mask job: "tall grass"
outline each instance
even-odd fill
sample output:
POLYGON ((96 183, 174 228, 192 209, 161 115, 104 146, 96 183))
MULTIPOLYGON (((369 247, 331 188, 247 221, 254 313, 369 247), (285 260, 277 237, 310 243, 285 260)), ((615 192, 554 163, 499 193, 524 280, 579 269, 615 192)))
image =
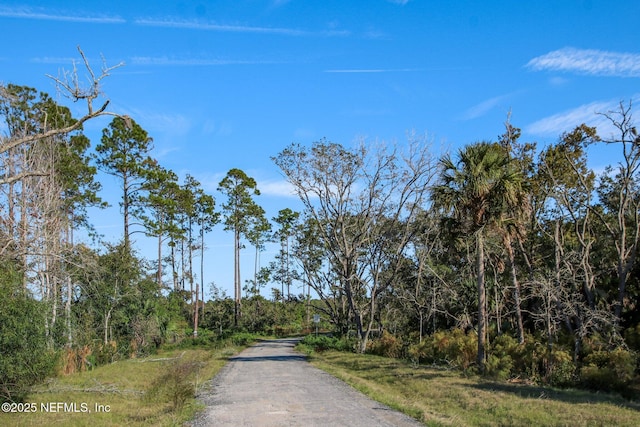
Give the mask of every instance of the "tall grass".
POLYGON ((430 426, 589 426, 593 425, 620 426, 640 426, 640 403, 630 402, 617 395, 576 390, 562 390, 509 382, 493 382, 474 376, 466 376, 458 371, 417 366, 398 360, 372 355, 363 355, 329 350, 321 353, 312 353, 311 360, 314 365, 345 381, 375 399, 393 408, 400 410, 430 426))
POLYGON ((0 425, 23 426, 43 426, 56 425, 73 427, 78 426, 166 426, 179 425, 192 418, 199 408, 194 396, 222 367, 230 356, 238 352, 242 347, 229 342, 227 346, 215 349, 208 347, 177 348, 159 353, 148 358, 120 361, 91 370, 55 378, 36 388, 24 401, 36 411, 19 413, 0 413, 0 425))

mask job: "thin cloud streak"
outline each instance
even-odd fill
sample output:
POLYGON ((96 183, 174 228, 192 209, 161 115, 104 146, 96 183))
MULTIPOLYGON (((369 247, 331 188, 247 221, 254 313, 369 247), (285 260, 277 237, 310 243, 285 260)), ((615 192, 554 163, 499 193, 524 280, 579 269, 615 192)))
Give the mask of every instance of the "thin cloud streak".
POLYGON ((74 62, 78 62, 78 58, 68 57, 36 57, 29 60, 34 63, 51 64, 73 64, 74 62))
POLYGON ((525 67, 537 71, 542 71, 546 70, 553 71, 574 72, 580 74, 599 76, 628 77, 640 77, 640 54, 604 51, 591 49, 579 49, 568 47, 559 50, 553 51, 541 56, 534 58, 527 63, 525 67))
POLYGON ((59 21, 70 22, 91 23, 114 24, 121 24, 126 22, 124 19, 118 16, 85 16, 75 15, 55 14, 46 12, 36 11, 29 8, 18 8, 0 7, 0 17, 18 18, 23 19, 42 20, 59 21))
POLYGON ((486 100, 466 110, 463 114, 461 120, 470 120, 478 118, 483 116, 493 109, 499 106, 512 97, 513 93, 497 96, 486 100))
POLYGON ((146 26, 189 29, 207 31, 245 33, 268 34, 298 37, 305 36, 325 36, 329 37, 340 36, 346 36, 350 34, 348 31, 333 30, 318 32, 313 32, 302 30, 289 28, 265 27, 220 24, 198 21, 189 21, 169 19, 137 19, 133 22, 138 25, 146 26))

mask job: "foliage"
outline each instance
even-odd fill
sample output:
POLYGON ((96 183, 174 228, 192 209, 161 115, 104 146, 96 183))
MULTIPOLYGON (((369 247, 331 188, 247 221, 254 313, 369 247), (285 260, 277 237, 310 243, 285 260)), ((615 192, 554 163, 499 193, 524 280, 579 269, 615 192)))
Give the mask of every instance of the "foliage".
POLYGON ((52 373, 56 364, 57 356, 48 345, 44 324, 46 305, 33 299, 21 288, 19 277, 11 265, 5 264, 0 265, 0 293, 2 300, 0 307, 0 355, 0 401, 22 401, 33 385, 39 383, 52 373))
POLYGON ((200 361, 178 359, 169 363, 164 370, 164 372, 155 379, 148 388, 145 398, 150 401, 156 400, 167 401, 171 404, 171 410, 175 412, 181 410, 187 401, 195 396, 195 378, 199 373, 203 365, 200 361))
POLYGON ((353 352, 355 345, 355 341, 346 337, 337 337, 321 334, 323 335, 307 335, 300 341, 300 345, 307 348, 308 350, 316 352, 323 352, 328 350, 345 351, 353 352))
POLYGON ((596 351, 585 357, 584 364, 580 370, 580 381, 581 385, 592 390, 615 391, 625 391, 633 381, 638 381, 638 375, 636 374, 637 362, 637 357, 633 352, 620 348, 609 351, 596 351))
POLYGON ((640 405, 636 402, 631 402, 617 395, 601 392, 597 393, 573 389, 563 390, 535 385, 517 379, 510 382, 500 382, 439 367, 416 366, 401 360, 343 352, 328 351, 316 354, 311 359, 311 363, 348 383, 355 388, 390 407, 400 410, 428 425, 440 426, 461 425, 555 426, 562 425, 600 425, 635 426, 640 424, 640 405))
POLYGON ((367 349, 367 353, 393 358, 401 358, 403 355, 403 346, 402 341, 386 331, 385 330, 379 339, 371 340, 367 349))
MULTIPOLYGON (((62 354, 60 370, 68 374, 158 352, 164 344, 189 349, 249 344, 258 333, 280 336, 311 332, 311 314, 321 314, 323 330, 331 329, 344 338, 307 336, 301 345, 309 351, 353 350, 460 369, 468 373, 476 369, 491 379, 529 381, 561 387, 579 386, 599 390, 618 390, 630 396, 638 379, 637 354, 640 350, 640 216, 640 138, 633 120, 631 103, 601 114, 616 133, 603 142, 596 129, 583 124, 558 136, 557 142, 538 150, 534 142, 521 142, 522 133, 507 121, 506 130, 497 140, 470 144, 436 161, 425 140, 411 136, 408 144, 395 146, 361 143, 351 147, 322 140, 307 146, 292 143, 273 159, 282 170, 304 205, 300 213, 284 207, 272 221, 278 228, 274 234, 264 209, 253 200, 259 193, 256 180, 234 167, 218 185, 226 200, 222 207, 225 229, 234 232, 234 299, 215 292, 212 300, 204 302, 205 235, 220 219, 214 200, 191 175, 182 178, 161 166, 152 154, 152 138, 132 118, 117 115, 103 131, 99 145, 82 135, 82 123, 105 112, 91 109, 101 78, 90 73, 94 84, 90 90, 71 91, 72 98, 89 101, 89 113, 79 119, 45 93, 14 84, 0 85, 0 114, 7 134, 0 136, 0 291, 1 389, 2 399, 17 399, 50 372, 58 354, 62 354), (103 206, 96 169, 119 178, 124 229, 122 243, 100 242, 94 247, 74 242, 74 233, 82 225, 95 238, 87 208, 103 206), (244 239, 255 246, 255 269, 242 300, 239 264, 244 239), (597 173, 589 168, 591 148, 604 143, 620 152, 614 164, 597 173), (155 239, 158 253, 152 262, 140 257, 129 238, 135 230, 155 239), (260 268, 260 253, 271 238, 281 247, 270 268, 260 268), (170 263, 172 287, 167 285, 164 267, 170 263), (200 274, 191 265, 199 250, 200 274), (272 282, 273 298, 260 292, 272 282), (302 295, 295 295, 291 287, 300 284, 302 295), (320 300, 311 301, 311 289, 320 300)), ((174 409, 190 391, 175 381, 171 392, 174 409)))
POLYGON ((48 412, 14 413, 2 414, 0 424, 13 426, 60 425, 72 427, 91 426, 172 426, 183 425, 192 418, 199 405, 194 399, 185 396, 193 396, 192 389, 197 391, 221 369, 229 358, 241 349, 225 342, 223 347, 162 350, 149 358, 119 361, 90 370, 52 379, 36 387, 26 400, 40 407, 40 403, 55 402, 89 402, 90 412, 48 412), (94 411, 93 402, 109 406, 109 412, 94 411), (189 377, 182 377, 179 372, 190 373, 189 377), (166 377, 167 381, 164 385, 160 379, 166 377), (154 392, 155 384, 161 386, 154 392))

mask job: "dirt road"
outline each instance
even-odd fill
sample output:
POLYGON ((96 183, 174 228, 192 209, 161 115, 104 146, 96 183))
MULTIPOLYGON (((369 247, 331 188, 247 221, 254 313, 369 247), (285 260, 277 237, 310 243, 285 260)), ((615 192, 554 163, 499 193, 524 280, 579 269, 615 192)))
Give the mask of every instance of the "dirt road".
POLYGON ((292 339, 261 341, 233 358, 214 379, 211 387, 199 398, 206 406, 206 410, 193 420, 192 426, 346 426, 361 427, 396 426, 421 426, 418 422, 366 397, 341 381, 310 365, 303 356, 293 350, 296 340, 292 339))

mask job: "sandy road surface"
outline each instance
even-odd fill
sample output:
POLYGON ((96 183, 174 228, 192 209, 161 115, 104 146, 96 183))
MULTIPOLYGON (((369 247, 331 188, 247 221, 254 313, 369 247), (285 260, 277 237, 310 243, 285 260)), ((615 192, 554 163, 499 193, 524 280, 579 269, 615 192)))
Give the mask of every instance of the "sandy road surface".
POLYGON ((259 342, 233 358, 214 379, 210 388, 201 395, 200 400, 208 407, 192 422, 191 426, 352 426, 356 427, 399 426, 421 426, 418 422, 366 397, 341 381, 310 365, 303 356, 293 350, 296 339, 279 339, 259 342))

